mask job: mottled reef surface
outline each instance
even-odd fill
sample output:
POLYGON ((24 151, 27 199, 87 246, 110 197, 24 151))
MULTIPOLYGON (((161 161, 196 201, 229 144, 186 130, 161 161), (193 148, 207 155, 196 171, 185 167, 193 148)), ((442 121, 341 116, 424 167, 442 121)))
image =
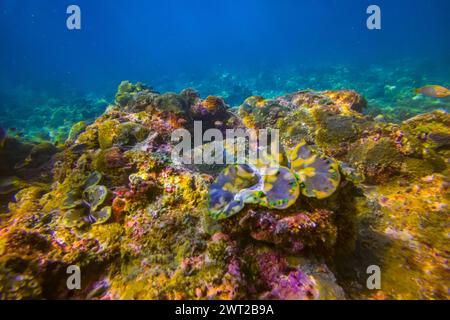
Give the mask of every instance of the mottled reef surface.
POLYGON ((0 299, 58 298, 93 299, 449 299, 449 198, 450 116, 442 110, 416 116, 396 125, 361 113, 366 106, 365 98, 353 91, 301 91, 271 99, 251 96, 238 108, 229 109, 223 99, 211 96, 202 100, 194 90, 160 94, 141 84, 123 82, 119 87, 115 102, 91 124, 80 122, 74 125, 65 144, 36 143, 0 134, 0 299), (194 120, 203 120, 203 129, 216 128, 222 131, 231 128, 271 128, 280 130, 282 146, 288 150, 304 139, 313 149, 338 161, 342 178, 336 192, 322 200, 300 196, 295 204, 284 210, 269 209, 250 205, 234 216, 221 220, 213 220, 208 213, 208 189, 219 172, 200 166, 186 166, 173 163, 170 156, 174 144, 170 134, 179 127, 192 131, 194 120), (69 291, 66 285, 68 265, 77 265, 81 268, 82 289, 69 291), (366 288, 367 267, 375 264, 381 268, 381 290, 370 290, 366 288))

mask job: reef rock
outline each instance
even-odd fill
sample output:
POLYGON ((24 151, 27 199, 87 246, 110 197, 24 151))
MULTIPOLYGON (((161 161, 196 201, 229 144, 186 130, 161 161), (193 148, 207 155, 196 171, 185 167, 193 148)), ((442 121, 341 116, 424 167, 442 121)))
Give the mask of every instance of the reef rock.
POLYGON ((449 298, 444 282, 448 268, 449 154, 450 119, 447 113, 437 110, 394 125, 362 114, 366 104, 364 98, 352 91, 300 91, 273 99, 251 96, 233 113, 221 97, 202 98, 193 90, 161 94, 140 83, 121 82, 113 105, 92 123, 76 123, 61 150, 48 143, 36 144, 1 135, 0 198, 0 299, 55 298, 94 299, 346 299, 449 298), (176 143, 170 138, 175 129, 194 130, 194 121, 202 121, 202 129, 267 128, 280 130, 284 162, 280 169, 265 168, 227 167, 214 173, 172 161, 171 153, 176 143), (66 289, 68 265, 77 265, 83 271, 82 290, 73 291, 66 289), (366 289, 367 268, 377 264, 383 272, 381 290, 366 289))

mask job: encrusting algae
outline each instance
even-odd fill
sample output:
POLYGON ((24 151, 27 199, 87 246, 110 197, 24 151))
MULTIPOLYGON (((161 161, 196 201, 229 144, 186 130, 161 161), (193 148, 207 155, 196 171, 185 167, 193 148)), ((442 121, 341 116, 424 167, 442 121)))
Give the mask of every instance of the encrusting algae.
POLYGON ((320 299, 449 299, 447 285, 441 279, 447 279, 449 253, 448 230, 449 196, 450 116, 441 110, 425 113, 395 125, 360 113, 367 106, 364 98, 352 91, 300 91, 273 99, 250 97, 233 113, 222 98, 210 96, 203 100, 192 88, 182 92, 161 94, 140 83, 121 82, 113 105, 91 124, 81 122, 74 125, 65 143, 57 148, 48 144, 25 141, 0 133, 0 299, 320 299), (171 156, 174 144, 170 136, 175 129, 182 128, 192 132, 196 120, 203 120, 203 129, 268 128, 279 130, 282 150, 279 165, 235 164, 216 170, 173 162, 171 156), (66 290, 67 268, 70 264, 79 266, 83 275, 82 290, 66 290), (381 290, 366 289, 366 270, 369 265, 378 265, 382 271, 381 290))

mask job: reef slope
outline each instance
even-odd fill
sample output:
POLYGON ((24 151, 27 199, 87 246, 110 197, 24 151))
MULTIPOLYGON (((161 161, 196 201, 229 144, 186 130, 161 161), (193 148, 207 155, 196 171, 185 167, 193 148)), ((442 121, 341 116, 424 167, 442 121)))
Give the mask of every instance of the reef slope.
POLYGON ((220 97, 201 98, 194 90, 160 94, 141 84, 123 82, 119 87, 115 102, 91 124, 81 122, 74 125, 63 147, 57 148, 52 145, 27 142, 8 137, 0 145, 0 299, 74 298, 79 299, 327 299, 448 299, 448 274, 450 115, 441 111, 433 111, 395 125, 360 113, 366 106, 365 99, 354 91, 300 91, 273 99, 251 96, 237 109, 230 109, 220 97), (193 133, 195 120, 202 120, 203 129, 263 128, 279 129, 283 149, 290 149, 303 140, 315 150, 338 161, 342 178, 336 192, 323 199, 300 197, 295 204, 284 210, 277 210, 250 205, 229 219, 213 220, 208 213, 208 190, 218 173, 215 169, 174 164, 170 156, 175 144, 171 139, 172 131, 183 128, 193 133), (69 265, 76 265, 81 269, 82 285, 80 290, 67 290, 67 270, 69 265), (367 268, 373 264, 381 268, 381 289, 372 291, 367 288, 367 268))

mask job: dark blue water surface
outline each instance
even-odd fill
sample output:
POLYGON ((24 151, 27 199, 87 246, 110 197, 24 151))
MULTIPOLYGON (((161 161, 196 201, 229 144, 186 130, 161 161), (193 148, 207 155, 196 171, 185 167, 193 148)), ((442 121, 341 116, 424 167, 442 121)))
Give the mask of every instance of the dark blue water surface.
MULTIPOLYGON (((51 129, 51 121, 47 119, 60 105, 69 106, 82 97, 87 101, 97 100, 98 109, 85 117, 92 117, 103 111, 98 99, 112 100, 114 92, 121 80, 142 81, 160 91, 177 91, 189 86, 197 88, 202 95, 215 94, 224 96, 231 105, 237 105, 249 94, 275 95, 303 88, 310 88, 318 90, 348 88, 360 91, 380 110, 394 110, 398 101, 405 104, 405 99, 412 99, 412 88, 429 83, 450 85, 450 0, 192 0, 0 0, 0 109, 3 113, 0 117, 3 126, 32 126, 34 116, 51 129), (366 26, 366 9, 372 3, 382 8, 382 30, 368 30, 366 26), (66 7, 76 3, 81 9, 82 30, 67 30, 66 25, 66 7)), ((446 102, 423 100, 440 108, 447 108, 446 102)), ((78 115, 71 119, 62 119, 70 123, 83 115, 78 115)))

